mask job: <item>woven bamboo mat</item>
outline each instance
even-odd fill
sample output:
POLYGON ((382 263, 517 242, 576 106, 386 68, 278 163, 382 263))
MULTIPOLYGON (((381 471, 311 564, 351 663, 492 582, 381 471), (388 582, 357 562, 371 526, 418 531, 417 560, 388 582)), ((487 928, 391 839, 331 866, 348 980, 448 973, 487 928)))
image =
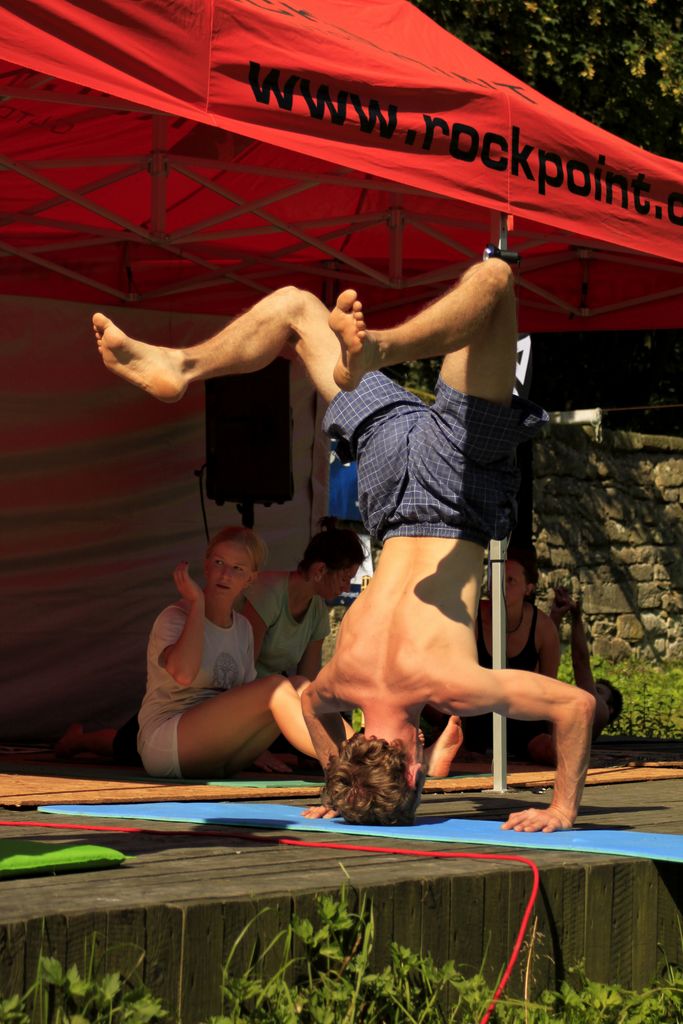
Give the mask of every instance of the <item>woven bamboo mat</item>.
MULTIPOLYGON (((0 760, 0 805, 8 808, 33 807, 44 804, 224 800, 252 800, 259 799, 280 801, 295 798, 317 798, 321 784, 312 778, 309 784, 287 785, 288 777, 263 775, 234 780, 229 787, 201 781, 165 782, 147 778, 141 774, 139 779, 113 766, 48 764, 4 763, 0 760)), ((626 760, 611 757, 612 764, 598 764, 589 769, 586 785, 683 778, 683 760, 653 761, 642 758, 626 760)), ((458 774, 445 779, 426 781, 426 793, 453 793, 491 790, 494 786, 491 774, 482 772, 483 764, 463 764, 458 766, 458 774)), ((555 775, 554 770, 533 765, 515 764, 508 767, 508 784, 511 788, 534 789, 552 786, 555 775)), ((599 761, 607 760, 601 754, 599 761)))

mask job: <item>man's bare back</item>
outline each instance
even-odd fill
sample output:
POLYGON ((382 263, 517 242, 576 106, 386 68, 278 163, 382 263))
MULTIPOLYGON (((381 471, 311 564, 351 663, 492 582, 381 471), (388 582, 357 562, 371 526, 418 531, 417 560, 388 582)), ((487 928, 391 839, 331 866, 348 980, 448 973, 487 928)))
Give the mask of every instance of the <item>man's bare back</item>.
POLYGON ((362 707, 371 703, 368 691, 387 688, 402 699, 409 693, 418 705, 433 700, 452 677, 452 659, 476 661, 473 625, 475 618, 484 552, 478 545, 457 538, 413 537, 393 537, 386 542, 370 587, 360 594, 344 616, 334 657, 343 665, 348 651, 352 651, 354 663, 362 665, 363 678, 347 684, 343 698, 362 707))

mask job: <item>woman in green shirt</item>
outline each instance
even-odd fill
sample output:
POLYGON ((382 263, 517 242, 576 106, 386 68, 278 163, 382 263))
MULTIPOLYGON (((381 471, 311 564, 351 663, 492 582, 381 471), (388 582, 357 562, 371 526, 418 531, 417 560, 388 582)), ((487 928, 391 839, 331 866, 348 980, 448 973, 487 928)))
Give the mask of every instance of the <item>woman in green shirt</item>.
POLYGON ((323 640, 329 632, 329 618, 326 603, 349 589, 351 580, 365 557, 358 535, 352 530, 335 528, 332 520, 323 520, 324 528, 311 539, 297 568, 291 572, 262 572, 246 593, 246 601, 241 611, 251 624, 254 636, 254 653, 257 677, 274 674, 299 675, 311 680, 315 678, 321 666, 323 640))

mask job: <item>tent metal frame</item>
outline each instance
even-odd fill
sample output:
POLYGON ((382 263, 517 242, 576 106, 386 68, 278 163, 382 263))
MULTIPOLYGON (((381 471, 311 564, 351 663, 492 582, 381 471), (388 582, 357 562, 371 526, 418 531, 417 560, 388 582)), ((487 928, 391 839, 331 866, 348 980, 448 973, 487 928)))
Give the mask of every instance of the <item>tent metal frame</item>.
MULTIPOLYGON (((112 296, 120 302, 139 305, 162 297, 236 284, 262 295, 271 290, 273 274, 291 275, 293 259, 306 250, 314 250, 320 258, 295 265, 313 278, 341 280, 348 284, 376 283, 391 292, 435 289, 451 280, 480 255, 446 232, 481 226, 481 220, 452 217, 445 199, 437 219, 420 216, 400 204, 403 196, 435 197, 432 193, 353 173, 310 173, 297 169, 262 167, 257 164, 181 155, 167 151, 168 127, 171 115, 26 70, 26 79, 35 81, 34 89, 3 83, 0 104, 15 99, 147 115, 151 118, 150 147, 146 154, 115 157, 84 156, 80 159, 44 159, 20 164, 0 154, 0 167, 42 187, 50 197, 23 210, 0 216, 0 229, 19 222, 64 232, 64 238, 31 247, 0 240, 0 254, 32 264, 112 296), (58 255, 99 246, 137 244, 196 269, 196 277, 144 292, 120 289, 62 264, 58 255), (390 203, 386 211, 343 218, 285 221, 268 210, 274 203, 322 186, 389 193, 390 203), (176 173, 225 202, 226 208, 172 233, 166 232, 169 177, 176 173), (150 185, 148 227, 141 226, 88 196, 140 173, 148 173, 150 185), (406 228, 418 231, 454 253, 454 260, 436 270, 404 276, 404 236, 406 228), (351 256, 329 242, 384 224, 388 233, 387 258, 384 270, 351 256), (267 256, 231 251, 229 268, 196 251, 205 243, 211 246, 270 232, 287 241, 267 256), (210 177, 223 172, 276 178, 290 183, 250 202, 210 177), (110 167, 118 162, 121 167, 74 190, 51 179, 45 172, 67 168, 110 167), (69 203, 102 220, 102 225, 83 224, 71 218, 46 217, 45 213, 69 203), (229 229, 230 222, 246 215, 256 216, 262 223, 256 227, 229 229)), ((656 301, 683 297, 683 266, 666 266, 679 285, 598 308, 570 303, 523 276, 518 283, 532 298, 528 304, 539 309, 553 308, 571 317, 586 319, 656 301)), ((589 247, 577 236, 573 250, 530 256, 523 266, 529 271, 579 260, 586 286, 589 282, 591 257, 651 269, 656 265, 652 258, 596 243, 589 247)), ((515 234, 515 247, 522 253, 536 245, 568 244, 568 236, 536 231, 515 234)))

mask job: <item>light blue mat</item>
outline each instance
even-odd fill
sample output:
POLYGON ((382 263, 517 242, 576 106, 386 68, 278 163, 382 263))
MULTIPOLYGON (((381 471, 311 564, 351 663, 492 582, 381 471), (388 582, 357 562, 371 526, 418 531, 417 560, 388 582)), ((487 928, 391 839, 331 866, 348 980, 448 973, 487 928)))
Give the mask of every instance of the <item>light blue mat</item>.
POLYGON ((302 807, 283 804, 240 802, 172 802, 90 805, 47 805, 39 808, 41 812, 99 817, 169 821, 237 827, 244 827, 313 832, 360 837, 380 837, 402 840, 503 846, 518 849, 535 849, 607 854, 683 862, 683 836, 623 830, 581 829, 551 833, 519 833, 502 830, 500 822, 469 819, 423 818, 415 826, 370 826, 350 825, 340 820, 310 820, 302 817, 302 807))

